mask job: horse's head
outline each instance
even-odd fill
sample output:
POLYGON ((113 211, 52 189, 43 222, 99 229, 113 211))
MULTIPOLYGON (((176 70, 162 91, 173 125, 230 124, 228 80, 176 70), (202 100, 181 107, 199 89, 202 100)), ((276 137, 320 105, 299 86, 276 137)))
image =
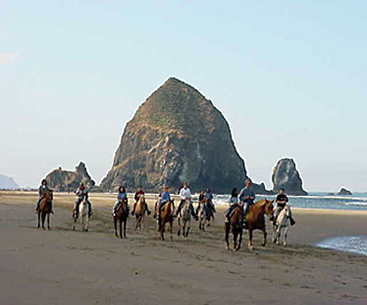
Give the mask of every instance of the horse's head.
POLYGON ((145 202, 145 196, 144 195, 140 195, 139 199, 139 203, 140 202, 144 204, 145 202))
POLYGON ((270 220, 273 220, 274 214, 273 215, 274 208, 273 204, 274 200, 270 201, 270 200, 265 199, 265 212, 270 218, 270 220))

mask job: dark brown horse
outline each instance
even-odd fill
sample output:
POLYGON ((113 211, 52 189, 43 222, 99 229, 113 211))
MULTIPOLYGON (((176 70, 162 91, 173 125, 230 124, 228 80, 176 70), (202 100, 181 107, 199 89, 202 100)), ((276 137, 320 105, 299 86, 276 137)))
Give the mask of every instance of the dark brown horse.
POLYGON ((120 202, 120 203, 119 207, 116 212, 116 216, 112 217, 114 218, 114 223, 115 233, 116 237, 119 237, 117 231, 117 221, 119 221, 120 228, 119 226, 120 239, 124 237, 127 238, 126 233, 126 227, 128 215, 127 202, 127 200, 125 199, 120 202), (123 222, 124 233, 122 236, 122 223, 123 222))
POLYGON ((229 249, 229 234, 231 231, 233 235, 234 247, 234 251, 238 251, 240 249, 242 241, 243 227, 243 205, 238 203, 235 207, 234 206, 229 220, 230 221, 225 223, 225 233, 226 247, 228 251, 229 249), (237 240, 238 237, 238 242, 237 240))
POLYGON ((50 230, 50 221, 49 221, 51 210, 51 203, 53 199, 53 194, 52 190, 47 190, 44 196, 41 200, 39 204, 38 213, 38 226, 36 227, 40 228, 40 219, 42 216, 42 227, 45 231, 45 227, 44 225, 46 216, 47 214, 47 229, 50 230))
POLYGON ((262 246, 266 246, 266 241, 267 235, 264 217, 266 213, 272 220, 273 216, 273 208, 274 210, 273 202, 266 199, 261 199, 249 207, 246 217, 247 224, 245 228, 249 231, 248 234, 248 248, 253 249, 252 241, 253 235, 253 231, 257 229, 262 231, 264 237, 263 241, 262 246))
POLYGON ((173 211, 174 213, 174 199, 170 199, 167 203, 165 203, 163 207, 158 212, 158 226, 159 238, 163 240, 165 240, 164 239, 165 226, 167 222, 169 224, 168 231, 170 234, 171 241, 172 239, 172 231, 174 216, 173 211))

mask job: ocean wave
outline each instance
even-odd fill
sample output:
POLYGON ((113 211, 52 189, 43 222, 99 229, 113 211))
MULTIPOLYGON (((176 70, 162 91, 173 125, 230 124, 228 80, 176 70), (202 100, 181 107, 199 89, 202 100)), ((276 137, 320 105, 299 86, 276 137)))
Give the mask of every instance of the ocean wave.
POLYGON ((367 202, 355 201, 353 202, 346 202, 343 204, 348 205, 363 206, 367 206, 367 202))

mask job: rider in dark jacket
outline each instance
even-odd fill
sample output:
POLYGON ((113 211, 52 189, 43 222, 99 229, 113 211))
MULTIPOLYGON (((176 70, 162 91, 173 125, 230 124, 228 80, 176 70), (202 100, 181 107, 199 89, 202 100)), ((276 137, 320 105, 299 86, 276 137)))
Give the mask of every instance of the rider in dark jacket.
MULTIPOLYGON (((36 213, 38 212, 39 206, 39 205, 41 201, 44 197, 46 193, 46 191, 50 191, 50 190, 47 184, 47 180, 45 179, 44 178, 41 182, 41 184, 38 190, 39 194, 39 198, 36 205, 36 213)), ((52 207, 52 201, 50 201, 50 205, 51 213, 54 214, 52 207)))

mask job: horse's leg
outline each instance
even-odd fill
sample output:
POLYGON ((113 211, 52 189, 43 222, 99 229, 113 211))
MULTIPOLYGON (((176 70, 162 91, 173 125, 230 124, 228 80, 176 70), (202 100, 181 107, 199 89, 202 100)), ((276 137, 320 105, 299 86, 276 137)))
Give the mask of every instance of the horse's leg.
POLYGON ((173 240, 173 221, 170 221, 169 224, 170 235, 170 239, 173 240))
POLYGON ((114 222, 115 236, 118 237, 117 230, 117 218, 114 218, 114 222))
POLYGON ((267 234, 265 226, 262 230, 263 232, 263 241, 262 246, 265 247, 266 246, 267 238, 267 234))
POLYGON ((241 248, 242 238, 243 233, 243 229, 241 228, 239 232, 239 239, 237 249, 237 251, 241 248))
POLYGON ((50 230, 50 213, 48 213, 47 216, 47 229, 50 230))
POLYGON ((237 247, 237 239, 238 233, 236 228, 232 233, 233 233, 233 240, 234 246, 233 244, 234 250, 235 251, 237 247))
POLYGON ((126 233, 127 217, 124 221, 124 237, 127 238, 126 233))
POLYGON ((122 222, 123 222, 122 218, 119 218, 119 230, 120 238, 123 238, 122 231, 122 226, 123 228, 122 222))
POLYGON ((273 225, 273 231, 272 242, 275 243, 276 243, 276 225, 273 225))
POLYGON ((229 250, 229 237, 230 225, 229 223, 225 223, 225 237, 226 245, 226 249, 229 250))
POLYGON ((285 226, 284 235, 284 246, 288 245, 287 244, 287 238, 289 227, 288 225, 286 228, 285 226))
POLYGON ((187 226, 186 237, 188 237, 190 229, 191 221, 191 219, 187 221, 187 226))
MULTIPOLYGON (((180 236, 181 230, 181 219, 180 218, 176 219, 178 220, 178 225, 179 229, 177 235, 180 236)), ((183 233, 184 235, 184 232, 183 233)))
POLYGON ((38 224, 37 228, 40 228, 40 215, 41 217, 39 210, 38 213, 38 224))
POLYGON ((277 229, 277 233, 276 244, 279 245, 280 244, 281 230, 282 229, 280 225, 279 226, 277 229))
POLYGON ((85 218, 85 232, 88 232, 89 226, 88 228, 89 222, 89 212, 88 212, 85 218))
POLYGON ((253 234, 252 229, 249 229, 248 232, 248 247, 251 251, 253 249, 252 238, 253 238, 253 234))
POLYGON ((45 226, 44 226, 46 215, 46 213, 44 212, 42 212, 42 227, 45 231, 45 226))

